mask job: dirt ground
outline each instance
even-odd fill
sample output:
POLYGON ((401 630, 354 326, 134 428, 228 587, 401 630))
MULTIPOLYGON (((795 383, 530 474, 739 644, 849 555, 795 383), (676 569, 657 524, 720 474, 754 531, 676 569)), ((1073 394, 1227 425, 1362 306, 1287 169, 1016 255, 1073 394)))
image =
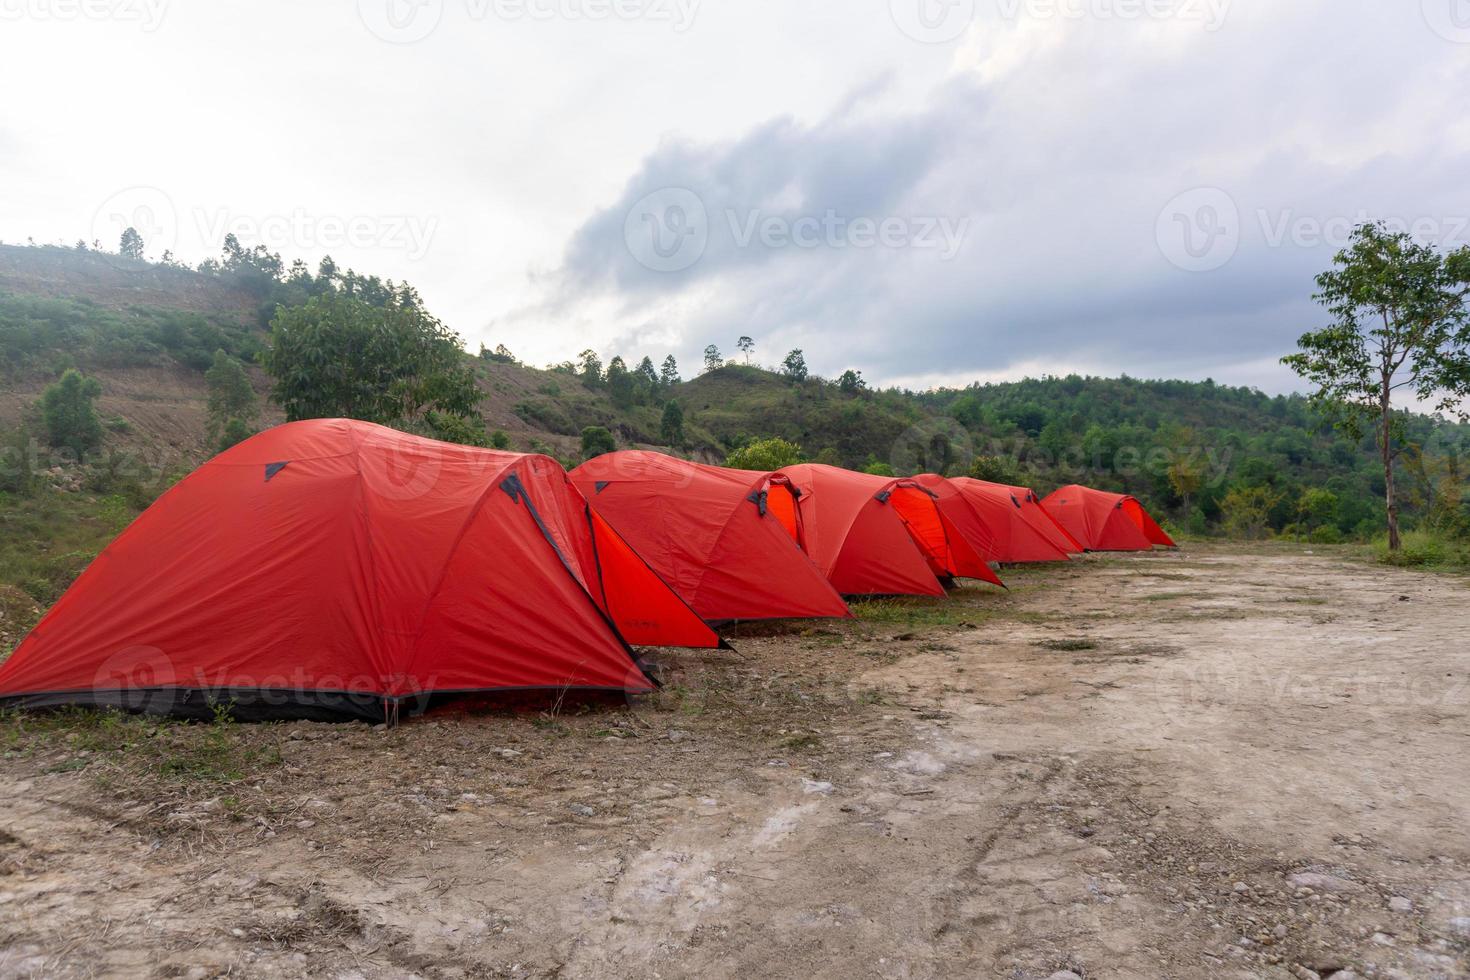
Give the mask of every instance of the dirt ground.
POLYGON ((1011 593, 965 588, 949 599, 867 603, 858 622, 737 630, 734 652, 662 653, 665 690, 630 706, 543 705, 540 710, 450 711, 385 731, 362 725, 192 725, 87 717, 0 720, 0 977, 882 977, 1160 977, 1470 977, 1470 589, 1465 579, 1382 568, 1321 547, 1219 547, 1007 571, 1011 593))

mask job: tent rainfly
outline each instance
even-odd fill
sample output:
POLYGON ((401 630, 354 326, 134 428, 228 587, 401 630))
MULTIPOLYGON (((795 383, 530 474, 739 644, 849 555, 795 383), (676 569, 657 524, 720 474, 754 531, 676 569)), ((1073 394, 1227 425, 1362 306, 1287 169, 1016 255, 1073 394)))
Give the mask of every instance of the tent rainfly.
POLYGON ((429 695, 528 689, 595 689, 643 693, 653 688, 630 644, 717 647, 721 641, 588 505, 553 459, 439 443, 359 421, 312 420, 277 426, 220 454, 174 486, 103 551, 0 668, 0 707, 88 704, 187 716, 208 715, 213 704, 230 703, 242 718, 383 718, 424 707, 429 695))
POLYGON ((1176 547, 1175 543, 1147 513, 1133 496, 1110 493, 1076 485, 1059 488, 1042 500, 1042 506, 1070 535, 1088 551, 1147 551, 1155 546, 1176 547))
POLYGON ((594 457, 572 471, 570 478, 597 511, 703 619, 712 621, 851 616, 846 604, 820 571, 800 549, 797 501, 790 485, 783 477, 699 464, 648 451, 622 451, 594 457))
POLYGON ((965 577, 1003 584, 986 563, 979 550, 939 508, 935 494, 912 479, 875 476, 819 464, 801 464, 785 468, 772 476, 786 479, 797 492, 802 547, 837 590, 845 595, 944 594, 943 579, 965 577))
POLYGON ((1027 489, 986 482, 964 477, 944 478, 927 474, 916 478, 921 484, 936 490, 945 483, 970 507, 990 532, 991 548, 983 553, 988 560, 1004 563, 1021 563, 1063 561, 1069 560, 1069 553, 1083 550, 1042 510, 1036 497, 1027 489))

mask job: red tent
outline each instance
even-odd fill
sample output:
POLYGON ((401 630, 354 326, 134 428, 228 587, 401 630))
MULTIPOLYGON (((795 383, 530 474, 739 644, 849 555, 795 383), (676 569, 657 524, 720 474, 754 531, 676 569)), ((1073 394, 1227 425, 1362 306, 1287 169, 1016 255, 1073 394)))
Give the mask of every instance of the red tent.
POLYGON ((409 697, 421 706, 429 694, 518 689, 652 689, 628 643, 714 647, 720 640, 587 505, 555 460, 446 444, 351 420, 311 420, 274 427, 217 456, 168 491, 98 557, 0 668, 0 706, 96 704, 188 715, 208 714, 210 702, 232 702, 249 717, 384 717, 409 697))
POLYGON ((926 487, 941 493, 941 501, 945 500, 944 486, 964 506, 972 510, 976 521, 988 530, 988 547, 981 551, 988 560, 1009 563, 1068 561, 1066 534, 1040 508, 1030 491, 962 477, 945 479, 931 473, 914 478, 926 487))
POLYGON ((912 479, 868 475, 819 464, 802 464, 785 468, 774 476, 787 479, 797 492, 801 545, 838 591, 844 594, 944 594, 940 578, 967 577, 1002 584, 977 550, 939 509, 935 495, 912 479))
POLYGON ((1033 490, 1023 487, 996 485, 1008 490, 1013 498, 1020 502, 1020 512, 1023 518, 1028 524, 1060 550, 1070 555, 1085 551, 1084 547, 1042 506, 1041 499, 1033 490))
POLYGON ((1077 485, 1070 485, 1059 489, 1043 499, 1042 506, 1071 536, 1089 551, 1118 551, 1151 550, 1155 544, 1175 548, 1175 544, 1132 496, 1109 493, 1077 485))
POLYGON ((955 527, 963 539, 972 546, 977 555, 986 562, 997 561, 998 544, 992 529, 984 518, 965 497, 956 482, 936 474, 920 474, 911 479, 934 497, 935 503, 943 517, 955 527))
POLYGON ((684 461, 655 452, 627 451, 598 456, 573 470, 570 477, 593 506, 700 616, 711 621, 728 620, 851 616, 844 601, 798 546, 795 498, 784 478, 684 461))

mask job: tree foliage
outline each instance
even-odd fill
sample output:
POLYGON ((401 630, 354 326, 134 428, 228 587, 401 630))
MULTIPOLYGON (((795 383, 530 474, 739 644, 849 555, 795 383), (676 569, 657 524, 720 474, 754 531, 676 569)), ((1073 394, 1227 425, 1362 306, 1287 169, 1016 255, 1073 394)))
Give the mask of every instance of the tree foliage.
POLYGON ((96 449, 103 440, 103 428, 94 408, 94 401, 101 393, 102 387, 98 379, 84 376, 73 368, 65 371, 58 381, 44 390, 39 403, 49 445, 59 449, 66 449, 79 458, 96 449))
POLYGON ((663 441, 670 446, 681 446, 684 441, 684 416, 682 408, 677 401, 669 400, 664 407, 660 423, 660 434, 663 441))
POLYGON ((1318 276, 1316 299, 1332 317, 1329 326, 1301 336, 1298 351, 1282 361, 1317 388, 1312 400, 1342 429, 1355 439, 1368 429, 1375 433, 1383 468, 1390 551, 1400 547, 1399 510, 1393 464, 1403 448, 1402 418, 1393 409, 1396 392, 1441 411, 1466 416, 1463 401, 1470 396, 1470 246, 1448 254, 1379 225, 1365 224, 1357 228, 1349 245, 1334 258, 1334 267, 1318 276))
POLYGON ((207 389, 208 434, 210 441, 217 450, 224 450, 253 434, 253 423, 257 413, 257 398, 242 364, 222 350, 216 350, 210 369, 205 374, 207 389))
POLYGON ((119 254, 123 257, 139 261, 143 261, 145 257, 145 243, 140 233, 134 228, 129 226, 121 233, 119 245, 119 254))
POLYGON ((604 454, 614 452, 616 448, 616 443, 612 434, 607 428, 600 426, 584 427, 581 433, 581 454, 584 459, 589 459, 604 454))
POLYGON ((724 466, 732 468, 759 471, 772 471, 803 462, 805 458, 800 446, 777 437, 753 440, 728 454, 724 466))
POLYGON ((337 293, 316 296, 301 307, 281 308, 272 322, 271 346, 260 359, 274 380, 272 397, 285 411, 289 420, 325 417, 347 417, 394 426, 427 421, 430 412, 470 419, 481 397, 473 373, 462 360, 463 351, 459 337, 419 307, 392 303, 381 307, 337 293))
POLYGON ((782 373, 795 382, 804 382, 808 376, 808 371, 802 349, 794 349, 787 354, 782 363, 782 373))
POLYGON ((716 370, 722 366, 724 362, 722 355, 718 347, 714 344, 710 344, 704 349, 703 358, 705 372, 710 372, 716 370))

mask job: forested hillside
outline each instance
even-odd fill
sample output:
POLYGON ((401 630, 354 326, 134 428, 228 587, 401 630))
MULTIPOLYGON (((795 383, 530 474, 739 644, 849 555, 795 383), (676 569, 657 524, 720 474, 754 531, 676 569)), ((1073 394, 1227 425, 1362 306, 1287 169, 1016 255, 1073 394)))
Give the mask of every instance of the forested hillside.
MULTIPOLYGON (((469 421, 428 413, 409 427, 444 437, 554 455, 571 466, 590 453, 631 446, 656 447, 712 462, 762 439, 793 442, 803 458, 873 471, 967 473, 1047 491, 1072 481, 1135 493, 1172 526, 1199 534, 1299 534, 1323 541, 1369 537, 1380 531, 1382 480, 1370 441, 1349 441, 1321 420, 1306 400, 1202 382, 1064 377, 918 393, 872 389, 852 370, 833 380, 808 375, 803 351, 764 352, 757 338, 738 338, 739 359, 728 361, 712 343, 701 365, 586 350, 575 360, 539 369, 517 361, 512 336, 493 348, 452 354, 475 389, 469 421), (748 365, 768 352, 784 358, 777 368, 748 365)), ((416 317, 455 344, 459 338, 430 317, 412 287, 340 270, 327 259, 314 271, 229 241, 221 259, 192 269, 83 248, 0 246, 0 429, 6 446, 0 477, 0 576, 12 604, 51 601, 104 542, 173 481, 222 446, 287 417, 261 364, 272 343, 270 330, 312 303, 347 303, 416 317), (68 401, 95 406, 95 432, 72 439, 55 432, 68 401)), ((1470 447, 1468 430, 1419 415, 1405 415, 1409 449, 1400 460, 1408 521, 1451 530, 1464 524, 1462 461, 1470 447)))

